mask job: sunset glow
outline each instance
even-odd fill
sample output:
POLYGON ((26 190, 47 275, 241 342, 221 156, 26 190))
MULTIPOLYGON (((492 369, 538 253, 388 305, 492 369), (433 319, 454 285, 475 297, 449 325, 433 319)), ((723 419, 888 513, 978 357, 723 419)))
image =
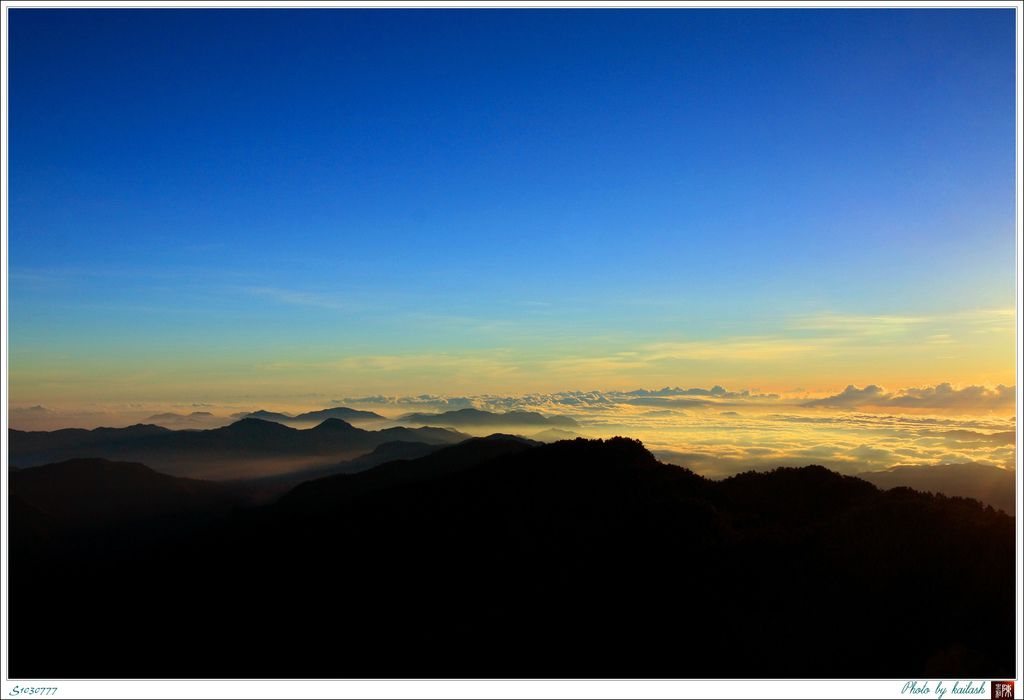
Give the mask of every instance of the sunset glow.
MULTIPOLYGON (((254 408, 303 411, 385 395, 396 418, 413 396, 484 408, 523 406, 574 416, 595 436, 623 430, 682 454, 707 449, 705 431, 737 433, 716 406, 665 400, 657 420, 616 398, 597 406, 533 398, 581 391, 609 396, 664 387, 703 388, 772 396, 725 404, 745 416, 743 440, 772 442, 774 414, 796 412, 842 421, 849 415, 934 417, 998 430, 1013 429, 1015 385, 1012 12, 931 11, 767 13, 752 34, 734 20, 745 12, 624 12, 625 25, 606 13, 279 13, 163 14, 16 10, 11 15, 10 421, 16 429, 144 423, 152 414, 208 411, 214 424, 254 408), (215 45, 200 39, 210 30, 223 36, 215 45), (836 40, 853 32, 856 47, 836 40)), ((810 421, 765 455, 790 460, 836 437, 810 421)), ((985 460, 1011 467, 1013 444, 999 452, 908 452, 907 461, 985 460)), ((736 468, 763 463, 731 443, 723 448, 736 468)), ((848 451, 870 437, 846 435, 848 451)), ((842 467, 843 451, 821 458, 842 467)))

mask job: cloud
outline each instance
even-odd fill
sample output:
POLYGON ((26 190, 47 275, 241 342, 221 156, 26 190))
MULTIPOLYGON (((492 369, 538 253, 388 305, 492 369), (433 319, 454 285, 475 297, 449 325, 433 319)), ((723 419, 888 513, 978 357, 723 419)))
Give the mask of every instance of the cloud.
POLYGON ((1006 421, 1014 422, 1016 417, 1000 418, 940 418, 916 415, 899 415, 876 413, 838 413, 827 415, 766 414, 763 418, 775 421, 798 424, 834 425, 840 427, 855 425, 870 427, 890 426, 894 428, 913 427, 952 426, 985 430, 1006 430, 1007 426, 1006 421))
POLYGON ((774 336, 739 336, 714 340, 702 340, 656 343, 645 346, 640 355, 646 362, 689 360, 735 360, 751 362, 761 362, 820 353, 824 345, 831 343, 831 339, 817 339, 813 342, 802 339, 774 336))
POLYGON ((620 402, 630 405, 641 406, 683 406, 692 408, 705 407, 715 404, 712 400, 684 397, 641 397, 624 399, 620 402))
POLYGON ((982 386, 970 386, 960 389, 954 388, 949 382, 930 387, 908 388, 889 393, 877 385, 868 385, 862 389, 850 384, 839 394, 802 403, 808 407, 843 407, 848 408, 865 406, 899 408, 968 411, 980 411, 984 412, 1011 409, 1015 406, 1015 386, 999 385, 993 388, 982 386))
POLYGON ((881 387, 871 384, 860 390, 853 385, 848 385, 841 393, 821 399, 810 400, 802 405, 810 407, 820 406, 841 407, 849 407, 872 404, 870 403, 886 395, 881 387))
POLYGON ((1016 401, 1015 386, 1010 387, 999 385, 992 389, 982 386, 970 386, 959 390, 954 388, 948 382, 932 387, 906 389, 890 399, 889 405, 919 408, 957 408, 990 409, 1012 407, 1016 401))
MULTIPOLYGON (((632 407, 647 407, 670 412, 661 414, 683 416, 682 410, 719 407, 723 410, 746 407, 809 407, 853 410, 890 407, 894 412, 917 409, 985 414, 1013 407, 1015 388, 1002 386, 991 388, 971 386, 957 390, 948 384, 922 388, 908 388, 890 392, 878 385, 872 384, 862 388, 851 385, 836 395, 811 400, 748 389, 730 390, 718 385, 707 388, 665 387, 658 389, 568 391, 514 395, 499 394, 453 395, 433 394, 348 396, 334 400, 335 405, 357 404, 404 407, 429 407, 441 409, 474 408, 497 411, 512 410, 545 410, 555 412, 623 410, 632 407)), ((801 415, 769 414, 762 417, 784 422, 847 425, 853 424, 866 425, 876 423, 880 418, 877 412, 866 410, 855 414, 846 412, 829 415, 801 415)), ((884 420, 890 424, 911 422, 915 425, 930 425, 992 430, 1005 429, 985 421, 973 423, 962 418, 953 421, 936 417, 887 415, 884 420)))
POLYGON ((413 407, 428 407, 442 409, 476 408, 480 406, 480 399, 460 396, 447 396, 427 394, 413 396, 393 396, 377 395, 357 397, 347 397, 333 400, 332 403, 338 405, 365 404, 380 406, 413 407))
POLYGON ((933 435, 942 439, 948 444, 957 444, 961 443, 976 444, 1016 445, 1016 433, 1012 431, 1002 431, 994 433, 981 433, 973 430, 959 429, 958 430, 936 431, 922 431, 922 435, 933 435))
POLYGON ((698 396, 733 399, 746 398, 760 398, 775 399, 779 398, 779 394, 752 394, 750 390, 743 390, 738 392, 728 391, 718 384, 709 389, 697 388, 684 389, 679 387, 667 387, 657 390, 651 390, 641 389, 625 392, 626 396, 649 397, 690 396, 698 396))
POLYGON ((963 329, 970 333, 1011 332, 1015 326, 1016 310, 1012 308, 973 309, 954 313, 909 316, 876 314, 820 313, 792 317, 785 326, 790 330, 819 332, 855 338, 880 340, 888 336, 898 336, 913 332, 917 334, 928 333, 926 342, 944 344, 954 339, 950 328, 963 329))
POLYGON ((361 404, 385 406, 428 406, 440 408, 479 408, 489 410, 539 409, 558 411, 568 409, 587 410, 629 406, 647 406, 663 408, 661 415, 685 416, 679 408, 702 408, 715 405, 730 406, 762 401, 776 401, 780 395, 756 393, 750 390, 730 391, 716 385, 709 389, 669 387, 656 390, 639 389, 628 391, 569 391, 515 395, 486 394, 466 396, 453 396, 429 394, 415 396, 387 395, 353 396, 333 400, 337 404, 361 404))
POLYGON ((915 327, 925 324, 936 319, 924 316, 868 315, 829 313, 795 317, 788 326, 794 330, 803 330, 833 332, 838 332, 848 335, 874 337, 901 334, 915 327))
POLYGON ((892 451, 876 447, 870 445, 862 444, 855 448, 845 451, 845 454, 851 457, 873 462, 884 462, 890 460, 893 456, 892 451))

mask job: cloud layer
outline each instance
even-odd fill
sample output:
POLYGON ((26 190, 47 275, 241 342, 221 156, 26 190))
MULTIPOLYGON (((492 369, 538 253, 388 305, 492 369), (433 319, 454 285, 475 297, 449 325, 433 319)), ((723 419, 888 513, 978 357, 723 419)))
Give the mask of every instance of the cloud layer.
POLYGON ((875 383, 813 398, 800 391, 778 394, 749 389, 669 386, 658 389, 571 391, 517 395, 490 394, 464 395, 433 394, 344 396, 304 395, 281 401, 270 397, 247 397, 228 403, 198 401, 167 406, 128 404, 113 408, 65 410, 35 404, 11 408, 12 427, 23 429, 112 426, 151 422, 177 429, 214 427, 234 421, 233 415, 259 409, 296 413, 335 405, 372 410, 392 419, 409 412, 439 412, 468 408, 499 412, 522 410, 573 417, 580 426, 573 431, 585 437, 631 436, 639 439, 660 457, 716 479, 746 470, 817 463, 850 474, 904 467, 924 467, 948 464, 974 464, 989 468, 1012 469, 1016 459, 1015 387, 954 386, 946 383, 888 391, 875 383))
POLYGON ((857 408, 862 407, 897 408, 944 411, 956 411, 966 413, 1001 411, 1009 410, 1014 407, 1016 399, 1015 387, 1000 385, 993 388, 981 386, 969 386, 959 389, 955 388, 949 383, 943 383, 932 387, 910 388, 889 392, 874 383, 861 389, 851 384, 838 394, 805 402, 805 407, 857 408))

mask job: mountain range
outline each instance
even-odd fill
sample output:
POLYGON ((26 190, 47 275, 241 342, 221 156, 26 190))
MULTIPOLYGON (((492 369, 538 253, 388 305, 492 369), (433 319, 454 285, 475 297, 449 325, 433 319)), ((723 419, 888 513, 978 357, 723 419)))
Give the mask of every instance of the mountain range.
POLYGON ((857 475, 881 488, 908 487, 921 491, 973 498, 1001 509, 1013 516, 1016 510, 1016 472, 990 465, 974 463, 895 467, 885 470, 861 473, 857 475))
POLYGON ((660 463, 637 440, 569 440, 545 445, 499 436, 439 448, 422 457, 390 461, 353 474, 307 481, 268 506, 240 507, 219 483, 210 488, 134 465, 87 460, 14 471, 11 475, 11 573, 10 666, 13 677, 363 678, 370 677, 805 678, 1012 677, 1014 670, 1014 518, 974 501, 875 485, 816 466, 708 480, 684 468, 660 463), (141 497, 160 507, 133 505, 141 497))
POLYGON ((387 442, 401 441, 434 444, 451 444, 467 439, 468 435, 438 427, 394 427, 376 431, 363 430, 337 418, 328 418, 312 429, 301 430, 275 422, 245 417, 230 425, 216 429, 175 431, 153 425, 137 425, 124 428, 68 429, 46 432, 9 431, 10 465, 18 467, 28 467, 72 458, 89 457, 138 462, 167 474, 212 479, 252 478, 318 466, 330 465, 362 455, 387 442))
POLYGON ((325 409, 311 411, 295 415, 291 415, 279 412, 267 411, 262 409, 252 412, 231 414, 234 419, 252 418, 289 424, 318 424, 324 420, 331 418, 339 419, 350 423, 387 420, 386 418, 374 412, 354 409, 346 407, 333 407, 325 409))

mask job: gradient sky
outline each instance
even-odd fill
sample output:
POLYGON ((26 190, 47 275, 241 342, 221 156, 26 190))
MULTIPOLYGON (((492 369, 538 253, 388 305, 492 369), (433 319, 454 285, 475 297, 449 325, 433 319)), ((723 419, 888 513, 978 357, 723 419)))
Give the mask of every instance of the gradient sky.
POLYGON ((1014 383, 1015 198, 1014 10, 13 10, 9 14, 9 317, 11 402, 17 404, 298 396, 308 392, 517 392, 674 385, 831 392, 852 383, 897 387, 1014 383))

